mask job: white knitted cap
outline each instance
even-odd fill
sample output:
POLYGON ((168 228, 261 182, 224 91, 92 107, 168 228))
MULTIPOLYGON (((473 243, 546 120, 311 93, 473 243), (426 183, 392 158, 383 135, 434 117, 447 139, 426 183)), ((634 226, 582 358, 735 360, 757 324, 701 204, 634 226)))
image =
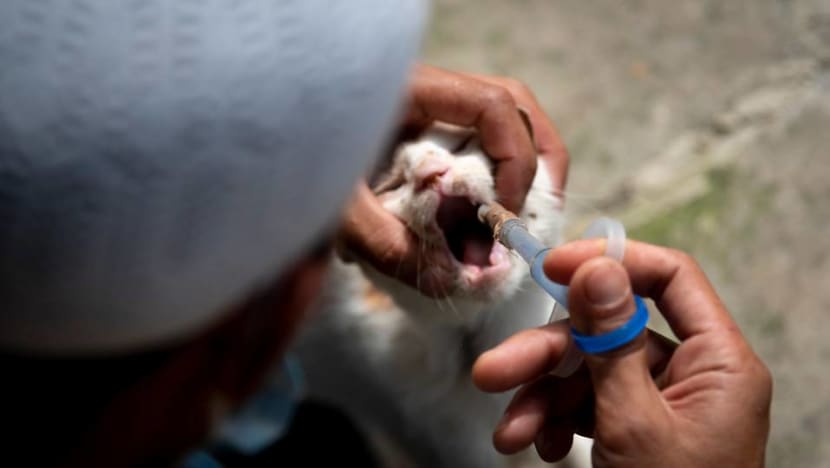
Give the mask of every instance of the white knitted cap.
POLYGON ((0 3, 0 348, 37 353, 95 353, 131 350, 186 336, 214 322, 222 311, 275 278, 330 227, 355 181, 377 154, 394 118, 409 66, 416 52, 427 8, 420 0, 280 1, 267 0, 192 2, 85 0, 77 2, 40 2, 8 0, 0 3))

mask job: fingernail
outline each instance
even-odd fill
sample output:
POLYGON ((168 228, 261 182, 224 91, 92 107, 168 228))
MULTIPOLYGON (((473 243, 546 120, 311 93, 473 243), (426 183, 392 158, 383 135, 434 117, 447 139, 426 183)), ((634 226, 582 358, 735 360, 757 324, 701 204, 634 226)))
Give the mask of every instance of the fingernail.
POLYGON ((626 294, 628 290, 628 278, 621 266, 609 262, 598 267, 593 271, 589 275, 586 279, 586 287, 585 292, 586 298, 593 306, 607 306, 619 302, 626 294))

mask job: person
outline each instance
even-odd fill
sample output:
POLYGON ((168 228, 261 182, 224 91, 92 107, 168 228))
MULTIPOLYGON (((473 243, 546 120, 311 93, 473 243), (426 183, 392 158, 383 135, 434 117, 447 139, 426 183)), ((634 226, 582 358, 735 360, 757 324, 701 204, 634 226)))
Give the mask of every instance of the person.
MULTIPOLYGON (((401 94, 407 95, 401 127, 417 127, 436 119, 479 128, 486 152, 494 159, 498 194, 508 208, 519 209, 535 170, 535 150, 552 161, 554 180, 563 188, 569 160, 555 129, 527 89, 510 80, 448 72, 424 66, 414 68, 407 94, 402 91, 426 16, 420 1, 366 0, 359 8, 316 0, 268 6, 266 2, 162 5, 150 1, 140 5, 102 0, 50 5, 14 0, 0 4, 0 64, 0 301, 0 367, 4 376, 0 404, 8 428, 6 458, 53 465, 134 466, 168 465, 205 439, 220 420, 256 390, 290 340, 319 289, 332 243, 366 257, 382 271, 400 270, 403 279, 434 294, 443 278, 419 278, 412 262, 415 240, 399 221, 385 214, 362 183, 346 208, 341 228, 335 230, 346 194, 389 140, 401 94), (536 149, 525 129, 518 108, 529 113, 536 139, 536 149)), ((489 390, 486 355, 477 368, 477 382, 489 390)), ((497 377, 503 385, 523 383, 497 377)), ((672 368, 694 365, 689 358, 672 368)), ((697 313, 678 308, 678 316, 697 313)), ((701 425, 720 430, 702 418, 701 425)))
MULTIPOLYGON (((535 171, 535 152, 517 107, 528 108, 542 133, 543 155, 555 161, 556 175, 563 183, 567 160, 555 131, 527 91, 511 81, 452 73, 423 65, 411 70, 427 11, 421 1, 366 0, 360 7, 314 0, 273 5, 269 2, 147 3, 136 4, 103 0, 48 5, 14 0, 0 4, 0 241, 0 367, 4 376, 0 404, 10 435, 5 439, 6 457, 47 465, 116 466, 169 464, 205 440, 221 419, 257 390, 286 347, 319 288, 345 198, 382 151, 403 109, 402 126, 415 127, 439 119, 479 128, 496 166, 498 192, 513 209, 520 205, 535 171)), ((348 209, 351 219, 337 236, 338 243, 382 265, 406 264, 415 241, 398 220, 380 211, 365 191, 348 209)))

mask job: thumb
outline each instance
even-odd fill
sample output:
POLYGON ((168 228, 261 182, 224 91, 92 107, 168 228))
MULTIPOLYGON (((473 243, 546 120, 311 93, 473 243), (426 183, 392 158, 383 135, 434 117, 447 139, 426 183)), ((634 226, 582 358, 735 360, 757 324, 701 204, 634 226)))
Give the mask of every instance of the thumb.
MULTIPOLYGON (((585 354, 585 362, 590 371, 596 397, 596 421, 598 431, 604 423, 620 424, 634 412, 645 411, 656 403, 660 396, 649 371, 646 350, 646 333, 644 332, 631 342, 617 349, 601 354, 585 354)), ((628 274, 621 264, 607 257, 599 257, 587 261, 577 269, 570 282, 569 305, 572 326, 582 334, 595 335, 611 332, 630 320, 636 309, 628 274)))
POLYGON ((454 269, 449 255, 438 249, 426 247, 406 225, 385 209, 365 183, 360 182, 352 198, 345 208, 342 223, 338 232, 337 241, 341 254, 347 257, 353 256, 361 259, 383 274, 397 279, 413 287, 430 296, 437 297, 451 293, 454 269))

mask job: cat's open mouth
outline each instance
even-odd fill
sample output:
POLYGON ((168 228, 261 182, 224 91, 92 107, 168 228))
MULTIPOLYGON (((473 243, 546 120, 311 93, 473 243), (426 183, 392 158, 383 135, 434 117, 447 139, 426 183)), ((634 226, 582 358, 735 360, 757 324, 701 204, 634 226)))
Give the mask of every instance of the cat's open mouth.
POLYGON ((493 235, 489 228, 480 222, 477 217, 477 206, 468 198, 464 196, 443 196, 437 210, 435 217, 438 226, 443 232, 448 248, 456 260, 463 264, 477 266, 483 268, 493 265, 492 255, 494 244, 493 235))

